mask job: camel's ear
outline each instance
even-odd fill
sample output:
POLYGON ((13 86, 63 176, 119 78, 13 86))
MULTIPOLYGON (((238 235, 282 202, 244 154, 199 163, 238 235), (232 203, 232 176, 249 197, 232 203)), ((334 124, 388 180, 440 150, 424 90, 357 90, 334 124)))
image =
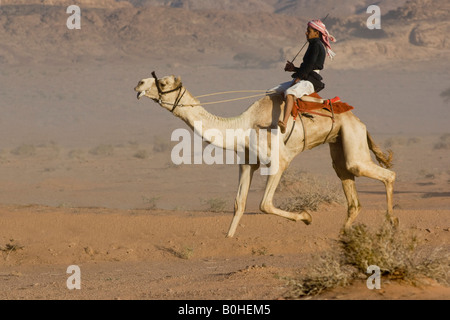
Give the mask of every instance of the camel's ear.
POLYGON ((175 83, 177 86, 181 84, 181 77, 179 76, 177 77, 175 77, 175 83))

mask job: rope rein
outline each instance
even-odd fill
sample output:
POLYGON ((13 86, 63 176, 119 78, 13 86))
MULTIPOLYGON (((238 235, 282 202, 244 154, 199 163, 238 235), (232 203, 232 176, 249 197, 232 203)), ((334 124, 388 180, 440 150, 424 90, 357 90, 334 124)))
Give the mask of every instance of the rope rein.
MULTIPOLYGON (((246 93, 265 92, 255 95, 251 95, 243 97, 231 99, 221 100, 210 102, 201 103, 195 104, 180 104, 176 105, 179 107, 196 106, 201 106, 217 104, 243 100, 270 95, 277 93, 275 91, 261 90, 241 90, 239 91, 234 91, 220 92, 209 94, 194 97, 194 99, 197 99, 205 97, 221 95, 225 94, 240 93, 246 93)), ((168 102, 160 101, 160 103, 168 105, 173 105, 173 103, 168 102)))

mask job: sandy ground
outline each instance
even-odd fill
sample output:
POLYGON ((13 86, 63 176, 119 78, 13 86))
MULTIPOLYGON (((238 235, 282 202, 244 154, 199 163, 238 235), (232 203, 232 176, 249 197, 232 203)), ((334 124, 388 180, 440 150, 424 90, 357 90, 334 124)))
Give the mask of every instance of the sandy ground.
MULTIPOLYGON (((237 166, 185 166, 177 168, 168 165, 167 151, 153 154, 146 159, 135 157, 136 145, 115 146, 113 155, 99 155, 80 148, 76 158, 68 155, 72 149, 59 148, 57 156, 54 145, 37 145, 35 155, 21 156, 4 152, 2 159, 2 204, 0 208, 0 247, 4 249, 0 261, 0 299, 237 299, 284 299, 291 290, 287 279, 304 275, 307 269, 316 263, 315 254, 331 250, 345 220, 346 208, 338 204, 322 206, 313 216, 313 224, 308 226, 259 213, 258 204, 262 195, 265 179, 257 175, 251 189, 247 213, 241 221, 235 238, 225 239, 232 216, 232 206, 237 178, 237 166), (81 290, 70 291, 65 284, 69 276, 66 272, 70 265, 79 265, 81 272, 81 290), (221 212, 208 212, 205 199, 223 198, 227 204, 221 212), (17 250, 4 250, 8 244, 16 246, 17 250), (47 201, 49 205, 35 204, 38 200, 47 201), (134 206, 127 209, 123 202, 134 206), (162 193, 155 193, 155 185, 162 193)), ((450 207, 448 159, 449 149, 432 149, 441 137, 431 135, 421 139, 408 140, 403 137, 377 137, 381 145, 389 145, 395 150, 398 178, 395 195, 396 214, 400 219, 402 229, 413 231, 421 240, 422 246, 431 249, 441 247, 448 252, 450 245, 450 207)), ((431 281, 418 287, 386 280, 380 290, 370 291, 363 281, 322 294, 318 299, 450 299, 450 289, 431 281)), ((364 208, 357 221, 375 227, 383 223, 385 200, 383 185, 367 179, 360 179, 357 184, 364 208)), ((293 166, 339 185, 329 165, 328 147, 323 146, 300 156, 293 166)), ((151 145, 139 147, 150 151, 151 145)), ((284 196, 278 192, 276 198, 284 196)))

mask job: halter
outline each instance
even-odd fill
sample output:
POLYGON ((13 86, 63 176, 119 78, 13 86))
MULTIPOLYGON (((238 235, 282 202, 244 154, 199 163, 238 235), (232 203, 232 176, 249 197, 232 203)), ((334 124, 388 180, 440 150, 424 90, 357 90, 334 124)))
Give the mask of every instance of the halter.
POLYGON ((161 103, 169 104, 165 102, 162 102, 162 96, 176 91, 178 90, 179 91, 174 103, 173 104, 172 110, 169 110, 172 114, 179 105, 179 103, 183 97, 186 92, 186 88, 182 93, 183 86, 181 82, 180 85, 174 89, 167 91, 162 91, 161 87, 160 86, 158 78, 154 70, 152 73, 153 78, 155 79, 155 83, 157 88, 159 97, 158 98, 158 103, 163 104, 161 103))

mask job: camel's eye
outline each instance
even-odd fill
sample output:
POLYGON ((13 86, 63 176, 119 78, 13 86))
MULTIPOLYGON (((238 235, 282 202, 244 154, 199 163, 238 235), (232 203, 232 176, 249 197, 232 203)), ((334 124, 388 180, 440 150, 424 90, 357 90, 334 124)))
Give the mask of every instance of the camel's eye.
POLYGON ((142 82, 141 80, 138 85, 139 86, 143 86, 144 84, 143 80, 142 82))

